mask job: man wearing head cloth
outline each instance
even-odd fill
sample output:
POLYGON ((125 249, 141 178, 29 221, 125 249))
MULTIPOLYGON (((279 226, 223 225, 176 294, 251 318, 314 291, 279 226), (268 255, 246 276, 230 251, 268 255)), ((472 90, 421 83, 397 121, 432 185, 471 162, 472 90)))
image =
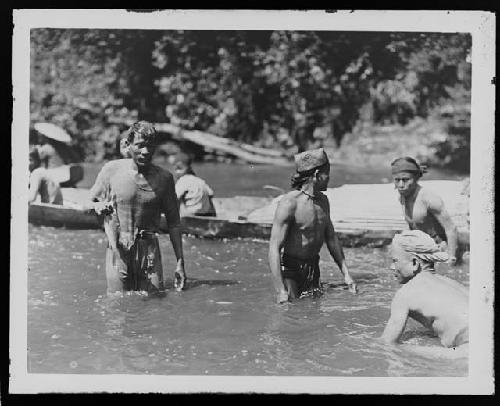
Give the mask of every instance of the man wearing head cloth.
POLYGON ((287 193, 282 197, 275 212, 269 245, 269 263, 278 297, 276 301, 280 303, 295 299, 308 292, 320 292, 319 252, 324 242, 343 275, 346 283, 351 291, 355 294, 357 288, 348 271, 342 247, 336 234, 331 220, 329 203, 327 197, 321 192, 327 189, 329 178, 330 164, 324 149, 314 149, 295 155, 296 172, 292 177, 292 186, 294 190, 287 193))
POLYGON ((449 255, 448 264, 455 265, 456 261, 458 242, 457 230, 440 197, 434 193, 422 187, 418 182, 419 178, 425 173, 425 167, 421 166, 411 157, 402 157, 393 161, 391 165, 391 171, 395 186, 400 195, 400 201, 405 219, 412 230, 420 230, 426 232, 438 243, 446 242, 449 255))
POLYGON ((396 293, 391 305, 391 314, 382 336, 383 340, 388 343, 397 343, 404 330, 408 317, 412 318, 432 330, 437 334, 443 346, 454 347, 464 344, 468 342, 468 289, 456 281, 436 273, 434 267, 435 262, 442 262, 448 260, 448 254, 441 251, 433 239, 427 234, 419 230, 407 230, 395 236, 392 243, 391 250, 392 263, 391 268, 399 282, 403 285, 396 293))

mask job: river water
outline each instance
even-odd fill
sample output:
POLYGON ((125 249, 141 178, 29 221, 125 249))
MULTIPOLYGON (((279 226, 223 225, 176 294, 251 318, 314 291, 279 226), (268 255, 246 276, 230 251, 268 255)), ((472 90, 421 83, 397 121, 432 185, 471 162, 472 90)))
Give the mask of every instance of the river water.
MULTIPOLYGON (((340 274, 326 252, 322 252, 321 266, 324 295, 318 298, 307 297, 291 304, 275 305, 271 277, 266 263, 267 246, 264 242, 235 240, 221 241, 184 237, 188 289, 179 293, 171 290, 171 276, 176 262, 167 236, 161 235, 160 240, 168 291, 165 298, 150 298, 136 294, 115 298, 107 298, 104 265, 105 236, 101 231, 56 229, 29 226, 28 322, 28 371, 34 373, 140 374, 366 376, 466 376, 467 359, 454 357, 451 350, 440 348, 438 339, 416 323, 409 321, 403 340, 407 345, 396 349, 377 342, 388 316, 391 299, 398 286, 389 270, 386 250, 366 248, 345 249, 353 277, 358 281, 360 292, 355 297, 343 288, 340 274), (417 352, 424 345, 428 352, 417 352)), ((439 271, 468 285, 468 266, 450 270, 445 266, 439 271)))
MULTIPOLYGON (((175 262, 168 236, 159 236, 168 291, 165 298, 149 298, 136 293, 114 298, 107 298, 104 262, 106 241, 103 231, 57 229, 29 225, 28 324, 28 371, 32 373, 210 375, 297 375, 322 376, 467 376, 467 359, 439 346, 439 340, 414 321, 409 322, 403 340, 407 345, 395 348, 377 341, 389 316, 390 302, 398 286, 389 269, 386 249, 360 248, 345 250, 351 273, 358 283, 360 291, 356 297, 345 290, 338 270, 324 248, 321 254, 322 281, 325 294, 318 298, 307 297, 293 303, 277 306, 267 263, 267 244, 262 241, 238 240, 206 240, 183 236, 188 282, 186 291, 174 292, 171 288, 171 278, 175 262)), ((194 167, 222 196, 242 194, 265 195, 264 183, 287 189, 290 169, 204 164, 194 167)), ((332 172, 332 186, 345 183, 384 182, 385 171, 364 171, 336 167, 332 172)), ((468 265, 451 270, 444 264, 439 271, 468 285, 468 265)), ((99 166, 86 167, 86 177, 80 187, 91 186, 99 166)))

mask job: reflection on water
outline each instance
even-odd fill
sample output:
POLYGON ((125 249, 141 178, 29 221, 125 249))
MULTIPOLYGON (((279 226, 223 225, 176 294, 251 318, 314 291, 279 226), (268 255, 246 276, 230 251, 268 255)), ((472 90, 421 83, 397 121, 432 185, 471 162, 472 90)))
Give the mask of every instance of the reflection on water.
MULTIPOLYGON (((384 345, 377 340, 389 315, 389 305, 397 285, 388 268, 385 250, 366 248, 346 249, 352 275, 359 283, 360 293, 355 297, 346 290, 339 273, 325 250, 322 254, 321 264, 324 293, 320 298, 309 297, 296 302, 279 306, 275 304, 271 278, 267 265, 267 244, 256 241, 231 240, 225 241, 204 240, 184 237, 188 289, 183 292, 168 291, 165 298, 150 298, 137 294, 128 294, 122 297, 107 297, 104 270, 105 237, 101 231, 69 230, 29 226, 28 322, 28 371, 35 373, 108 373, 230 375, 417 376, 463 376, 467 374, 467 358, 447 357, 447 349, 439 348, 439 341, 418 324, 410 320, 404 338, 407 345, 395 348, 384 345), (411 349, 425 346, 427 351, 416 352, 411 349)), ((160 240, 167 284, 170 289, 175 261, 167 236, 161 236, 160 240)), ((444 265, 440 271, 468 285, 468 266, 451 271, 444 265)))

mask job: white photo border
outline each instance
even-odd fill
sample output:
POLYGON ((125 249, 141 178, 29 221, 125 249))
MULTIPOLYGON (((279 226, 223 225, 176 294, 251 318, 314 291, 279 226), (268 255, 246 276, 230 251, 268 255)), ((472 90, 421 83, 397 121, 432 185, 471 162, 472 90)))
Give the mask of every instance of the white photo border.
POLYGON ((431 394, 492 394, 494 390, 493 366, 494 286, 494 181, 495 87, 493 80, 495 73, 495 15, 489 12, 479 11, 339 11, 333 13, 324 11, 204 10, 170 10, 147 13, 122 10, 25 10, 13 10, 13 94, 11 228, 10 303, 10 393, 82 392, 159 393, 208 393, 213 392, 236 393, 260 393, 431 394), (218 376, 34 374, 27 372, 27 268, 28 248, 27 183, 30 80, 30 29, 39 27, 68 28, 119 28, 140 29, 269 30, 280 29, 295 30, 377 31, 426 32, 463 32, 472 34, 471 168, 470 229, 471 253, 470 260, 470 324, 469 373, 467 377, 455 378, 338 377, 218 376))

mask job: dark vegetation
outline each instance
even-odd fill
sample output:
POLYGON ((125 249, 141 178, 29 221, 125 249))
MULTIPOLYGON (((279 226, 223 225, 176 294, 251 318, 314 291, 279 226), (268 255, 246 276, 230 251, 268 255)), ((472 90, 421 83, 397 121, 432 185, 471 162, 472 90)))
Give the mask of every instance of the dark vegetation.
POLYGON ((61 126, 73 136, 75 149, 81 160, 98 161, 115 157, 116 139, 125 126, 116 124, 118 120, 144 119, 156 122, 169 122, 185 129, 196 129, 246 143, 294 152, 330 142, 339 147, 361 119, 376 127, 391 124, 407 125, 416 119, 437 118, 444 126, 447 137, 436 142, 430 160, 443 166, 468 168, 470 143, 470 109, 471 67, 469 60, 471 37, 467 34, 368 32, 224 31, 194 31, 41 29, 31 30, 31 122, 48 121, 61 126))

